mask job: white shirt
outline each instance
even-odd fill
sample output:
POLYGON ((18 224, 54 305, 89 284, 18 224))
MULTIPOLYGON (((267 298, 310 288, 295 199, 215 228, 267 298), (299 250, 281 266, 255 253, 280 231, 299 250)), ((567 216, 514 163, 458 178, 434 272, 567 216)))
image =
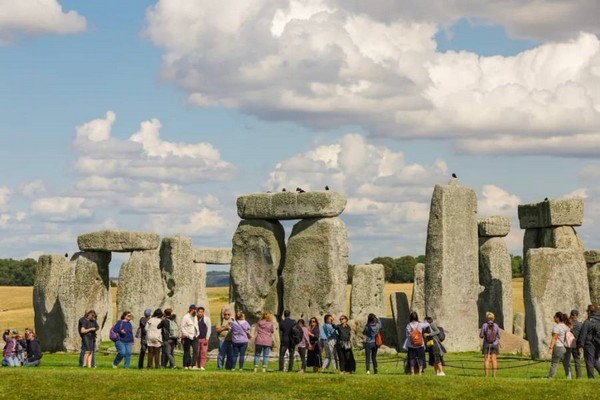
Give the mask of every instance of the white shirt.
POLYGON ((192 316, 189 312, 184 315, 181 321, 181 330, 182 336, 192 339, 196 338, 199 334, 198 325, 198 321, 196 316, 192 316))

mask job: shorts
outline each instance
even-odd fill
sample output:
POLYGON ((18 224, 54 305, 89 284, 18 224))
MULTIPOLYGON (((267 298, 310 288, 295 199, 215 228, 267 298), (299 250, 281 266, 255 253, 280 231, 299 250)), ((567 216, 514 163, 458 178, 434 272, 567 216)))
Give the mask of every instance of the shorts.
POLYGON ((499 353, 499 345, 497 344, 490 344, 488 345, 484 344, 482 352, 484 355, 489 354, 493 354, 498 355, 499 353))
POLYGON ((95 351, 95 338, 88 336, 83 336, 82 341, 82 346, 84 351, 87 352, 91 352, 95 351))

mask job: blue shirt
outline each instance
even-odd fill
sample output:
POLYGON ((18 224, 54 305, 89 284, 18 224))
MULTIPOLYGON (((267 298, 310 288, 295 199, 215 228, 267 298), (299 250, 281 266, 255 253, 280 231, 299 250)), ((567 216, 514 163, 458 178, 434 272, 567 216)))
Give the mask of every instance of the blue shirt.
POLYGON ((120 338, 119 341, 126 343, 134 343, 134 337, 132 329, 132 326, 130 322, 125 320, 119 320, 112 329, 119 334, 120 338))

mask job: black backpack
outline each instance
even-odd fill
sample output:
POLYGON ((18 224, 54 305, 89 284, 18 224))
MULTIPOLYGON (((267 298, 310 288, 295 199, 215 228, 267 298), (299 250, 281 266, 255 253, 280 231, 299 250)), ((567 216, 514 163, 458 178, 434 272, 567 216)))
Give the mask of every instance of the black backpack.
POLYGON ((300 328, 297 324, 292 327, 290 338, 290 341, 292 346, 296 346, 302 341, 303 333, 301 327, 300 328))
POLYGON ((592 318, 591 320, 590 318, 590 326, 589 328, 592 334, 591 337, 591 341, 594 346, 596 349, 600 349, 600 321, 598 321, 592 318))
POLYGON ((442 342, 444 341, 446 337, 445 332, 443 327, 438 327, 439 333, 437 336, 440 342, 442 342))

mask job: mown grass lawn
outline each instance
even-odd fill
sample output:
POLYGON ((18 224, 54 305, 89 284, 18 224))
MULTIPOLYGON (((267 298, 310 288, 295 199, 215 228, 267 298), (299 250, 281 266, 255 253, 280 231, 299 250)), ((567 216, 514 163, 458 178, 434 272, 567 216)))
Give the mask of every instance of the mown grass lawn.
MULTIPOLYGON (((447 358, 446 378, 433 376, 432 368, 428 368, 424 376, 408 376, 403 374, 402 359, 405 355, 380 357, 380 373, 376 375, 365 375, 363 356, 357 353, 357 373, 353 375, 309 372, 305 374, 275 372, 277 361, 272 359, 268 373, 252 373, 252 358, 247 358, 244 372, 216 372, 214 362, 210 362, 206 371, 114 369, 110 365, 115 354, 98 353, 96 369, 77 368, 77 354, 45 354, 41 368, 1 368, 0 373, 0 394, 1 398, 20 399, 144 399, 152 398, 167 399, 392 399, 400 398, 425 399, 567 399, 595 398, 600 388, 600 380, 567 381, 561 369, 556 380, 543 379, 547 372, 548 362, 536 363, 524 358, 505 356, 500 357, 500 370, 496 379, 482 378, 482 355, 474 353, 449 354, 447 358)), ((137 365, 137 354, 132 359, 132 367, 137 365)), ((181 356, 176 360, 181 366, 181 356)))

